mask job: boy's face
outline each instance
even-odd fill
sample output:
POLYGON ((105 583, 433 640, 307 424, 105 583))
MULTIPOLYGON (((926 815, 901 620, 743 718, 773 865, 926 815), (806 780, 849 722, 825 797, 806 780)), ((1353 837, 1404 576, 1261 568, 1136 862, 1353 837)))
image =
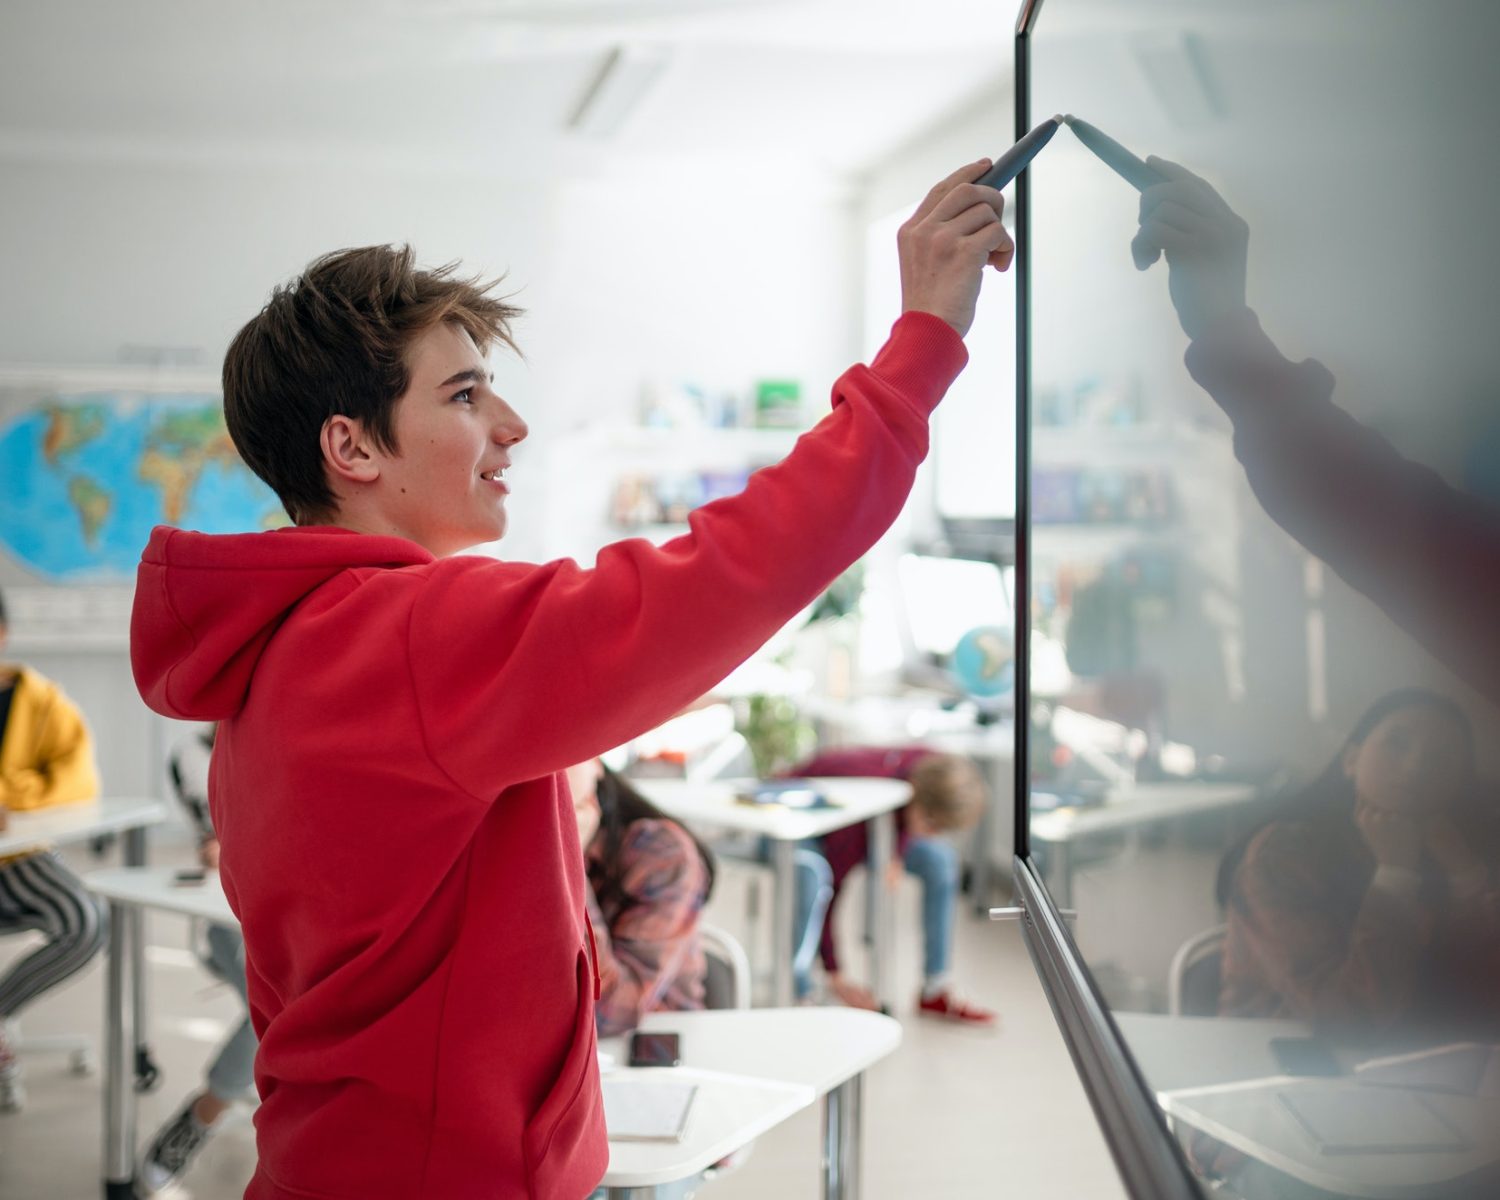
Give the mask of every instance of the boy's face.
POLYGON ((440 557, 501 537, 506 529, 505 499, 510 490, 500 475, 510 464, 510 449, 528 435, 525 422, 493 389, 487 363, 466 330, 444 322, 420 335, 407 351, 411 384, 395 405, 392 422, 398 452, 393 455, 378 451, 381 510, 400 533, 440 557))

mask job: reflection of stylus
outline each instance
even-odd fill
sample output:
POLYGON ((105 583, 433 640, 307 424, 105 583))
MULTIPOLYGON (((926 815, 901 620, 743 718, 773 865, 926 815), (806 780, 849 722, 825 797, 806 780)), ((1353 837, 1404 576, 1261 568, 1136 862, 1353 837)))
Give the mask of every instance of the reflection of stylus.
POLYGON ((1055 116, 1043 122, 1030 131, 1008 151, 976 182, 983 186, 1001 189, 1011 182, 1029 163, 1057 131, 1064 117, 1055 116))
POLYGON ((1106 164, 1139 191, 1143 191, 1152 186, 1165 182, 1165 177, 1141 160, 1119 143, 1088 122, 1067 114, 1061 118, 1072 130, 1079 140, 1106 164))

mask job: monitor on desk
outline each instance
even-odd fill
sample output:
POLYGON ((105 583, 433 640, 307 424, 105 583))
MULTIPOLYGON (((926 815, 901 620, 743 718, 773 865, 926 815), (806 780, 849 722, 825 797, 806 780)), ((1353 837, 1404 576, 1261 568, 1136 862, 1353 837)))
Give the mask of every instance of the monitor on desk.
POLYGON ((1003 568, 989 561, 911 553, 902 555, 897 565, 899 627, 906 675, 910 682, 955 687, 948 670, 954 650, 964 634, 983 626, 1010 627, 1013 619, 1014 568, 1003 568))

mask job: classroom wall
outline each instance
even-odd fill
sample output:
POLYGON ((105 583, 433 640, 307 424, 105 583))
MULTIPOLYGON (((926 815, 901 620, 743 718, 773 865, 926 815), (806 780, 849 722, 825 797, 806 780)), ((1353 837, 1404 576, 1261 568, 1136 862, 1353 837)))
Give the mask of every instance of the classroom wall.
MULTIPOLYGON (((792 375, 817 399, 858 352, 858 261, 854 210, 848 189, 829 177, 707 178, 671 162, 596 171, 583 178, 527 178, 341 163, 136 162, 50 154, 0 160, 0 261, 6 262, 6 287, 0 290, 0 370, 25 365, 102 367, 159 356, 216 375, 227 342, 277 284, 324 250, 374 242, 411 240, 424 263, 460 258, 477 272, 506 275, 529 313, 518 329, 528 361, 496 357, 496 382, 530 421, 533 438, 517 457, 506 556, 549 558, 548 500, 569 487, 568 464, 553 464, 542 449, 554 435, 584 423, 633 414, 642 379, 677 372, 746 377, 792 375)), ((57 679, 80 701, 95 729, 107 790, 118 794, 160 791, 162 748, 182 732, 148 714, 133 691, 123 642, 88 649, 28 648, 24 624, 14 629, 12 651, 57 679)), ((0 587, 27 581, 0 553, 0 587)), ((601 511, 595 541, 608 536, 601 511)))

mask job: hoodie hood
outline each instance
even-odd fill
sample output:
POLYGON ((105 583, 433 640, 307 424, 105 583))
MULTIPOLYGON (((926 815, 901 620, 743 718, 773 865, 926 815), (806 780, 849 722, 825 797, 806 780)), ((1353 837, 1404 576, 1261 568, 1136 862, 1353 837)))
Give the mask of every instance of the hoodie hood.
POLYGON ((139 566, 130 634, 132 668, 137 688, 150 709, 172 718, 201 721, 226 719, 239 713, 264 646, 291 610, 330 579, 351 568, 393 568, 431 563, 434 556, 418 545, 402 538, 367 535, 320 525, 249 534, 209 535, 160 526, 154 530, 139 566))

